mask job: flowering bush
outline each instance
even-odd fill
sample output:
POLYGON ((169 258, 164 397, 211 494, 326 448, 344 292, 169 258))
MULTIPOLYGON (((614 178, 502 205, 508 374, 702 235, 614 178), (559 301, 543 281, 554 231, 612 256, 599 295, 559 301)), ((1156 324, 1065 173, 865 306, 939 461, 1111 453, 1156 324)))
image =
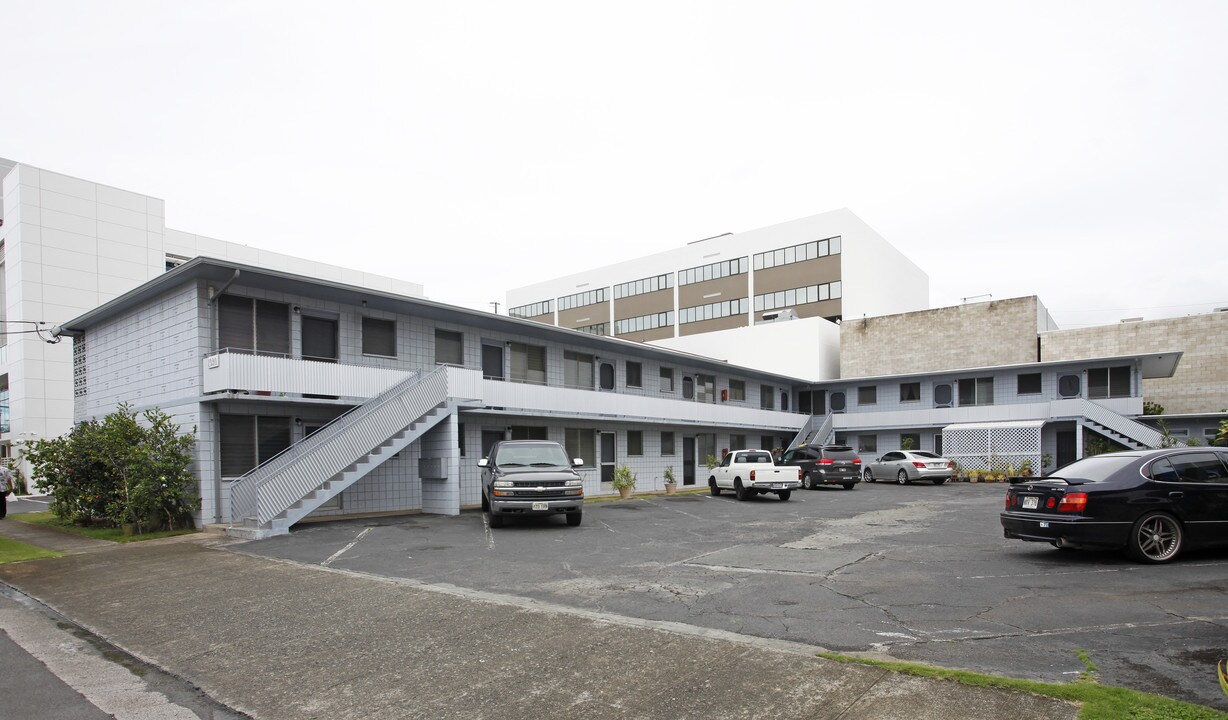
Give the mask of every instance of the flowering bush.
POLYGON ((170 529, 191 524, 191 513, 201 505, 195 477, 189 470, 194 433, 180 434, 168 415, 156 408, 144 412, 140 417, 125 404, 101 420, 90 420, 78 424, 66 436, 32 442, 25 452, 42 485, 54 497, 50 508, 59 517, 75 524, 134 524, 146 530, 164 526, 170 529))

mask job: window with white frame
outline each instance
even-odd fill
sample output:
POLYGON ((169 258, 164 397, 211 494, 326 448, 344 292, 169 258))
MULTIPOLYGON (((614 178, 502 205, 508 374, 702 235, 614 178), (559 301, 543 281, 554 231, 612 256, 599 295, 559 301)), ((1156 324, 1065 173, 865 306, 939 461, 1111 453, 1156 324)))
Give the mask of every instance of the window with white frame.
POLYGON ((570 388, 593 389, 594 357, 590 354, 584 354, 571 351, 564 351, 564 386, 570 388))
POLYGON ((642 388, 642 365, 640 362, 626 361, 625 365, 626 377, 626 387, 642 388))
POLYGON ((745 274, 748 270, 749 265, 747 256, 682 270, 678 274, 678 286, 713 280, 740 274, 745 274))
POLYGON ((841 253, 841 236, 835 236, 825 239, 801 244, 756 254, 753 258, 753 267, 756 271, 837 254, 841 253))
POLYGON ((672 288, 673 284, 673 277, 671 273, 656 276, 614 285, 613 290, 614 298, 618 299, 657 291, 672 288))
POLYGON ((512 342, 508 345, 510 360, 510 381, 516 382, 546 385, 546 355, 544 347, 512 342))
POLYGON ((670 393, 674 392, 674 370, 671 368, 661 367, 659 371, 659 388, 660 392, 665 392, 670 393))

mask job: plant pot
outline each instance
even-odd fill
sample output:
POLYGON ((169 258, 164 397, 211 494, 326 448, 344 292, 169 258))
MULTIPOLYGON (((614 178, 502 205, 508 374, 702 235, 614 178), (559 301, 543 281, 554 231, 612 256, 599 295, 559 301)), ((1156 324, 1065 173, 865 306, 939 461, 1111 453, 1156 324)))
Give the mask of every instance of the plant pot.
POLYGON ((629 487, 621 487, 617 489, 621 498, 625 499, 631 496, 633 488, 629 487))
POLYGON ((665 486, 666 494, 676 494, 676 488, 677 487, 676 483, 666 483, 665 486))

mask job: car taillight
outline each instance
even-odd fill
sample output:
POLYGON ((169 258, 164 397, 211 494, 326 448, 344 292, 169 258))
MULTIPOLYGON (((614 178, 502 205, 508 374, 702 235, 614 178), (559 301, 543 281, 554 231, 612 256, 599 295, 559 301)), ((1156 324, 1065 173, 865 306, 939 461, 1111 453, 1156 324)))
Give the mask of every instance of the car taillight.
POLYGON ((1015 495, 1008 494, 1005 498, 1005 509, 1008 510, 1012 508, 1015 502, 1015 495))
POLYGON ((752 484, 755 480, 756 472, 755 470, 751 470, 750 472, 749 479, 752 484))
POLYGON ((1087 506, 1088 496, 1086 492, 1073 492, 1063 496, 1057 506, 1058 512, 1083 512, 1087 506))
POLYGON ((926 466, 924 462, 914 461, 913 462, 914 467, 924 469, 926 466))
POLYGON ((861 460, 859 457, 855 457, 851 462, 855 465, 859 465, 861 464, 861 460))
POLYGON ((823 465, 832 465, 834 461, 830 458, 821 458, 816 464, 823 465))

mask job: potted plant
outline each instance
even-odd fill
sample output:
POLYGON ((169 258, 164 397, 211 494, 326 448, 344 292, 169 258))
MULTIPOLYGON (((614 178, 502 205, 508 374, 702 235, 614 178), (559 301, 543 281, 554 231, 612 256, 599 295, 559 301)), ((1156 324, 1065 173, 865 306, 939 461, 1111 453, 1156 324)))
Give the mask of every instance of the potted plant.
POLYGON ((618 465, 615 469, 612 486, 619 491, 620 496, 623 498, 629 497, 636 483, 636 477, 627 465, 618 465))
POLYGON ((665 488, 667 494, 675 494, 677 485, 672 465, 667 467, 664 472, 665 488))

